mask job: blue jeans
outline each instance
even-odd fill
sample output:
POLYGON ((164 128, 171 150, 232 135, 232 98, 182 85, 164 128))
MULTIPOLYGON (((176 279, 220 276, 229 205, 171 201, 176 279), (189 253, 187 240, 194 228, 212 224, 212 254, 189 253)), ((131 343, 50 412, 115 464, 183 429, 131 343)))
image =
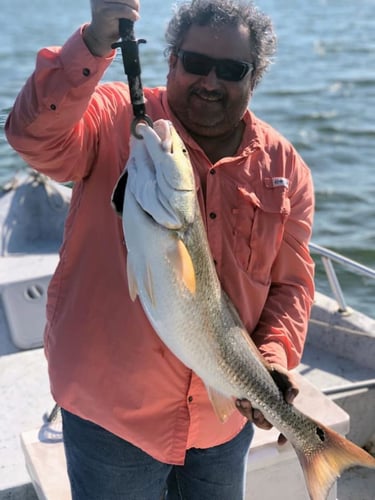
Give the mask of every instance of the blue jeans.
POLYGON ((240 500, 244 498, 247 455, 253 435, 253 426, 249 422, 236 437, 227 443, 207 449, 188 449, 184 466, 176 466, 159 462, 138 448, 93 423, 62 410, 64 443, 73 500, 240 500))

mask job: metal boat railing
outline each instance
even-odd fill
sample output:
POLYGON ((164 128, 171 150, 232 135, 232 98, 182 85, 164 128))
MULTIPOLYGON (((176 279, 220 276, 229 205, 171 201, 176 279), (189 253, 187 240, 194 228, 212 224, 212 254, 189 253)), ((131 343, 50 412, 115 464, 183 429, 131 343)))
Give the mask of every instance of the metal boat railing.
POLYGON ((343 266, 353 272, 370 278, 375 279, 375 270, 361 264, 333 251, 311 242, 309 245, 311 254, 316 254, 320 256, 326 273, 331 290, 339 306, 339 312, 343 313, 348 312, 349 309, 346 303, 344 295, 333 265, 333 261, 343 266))

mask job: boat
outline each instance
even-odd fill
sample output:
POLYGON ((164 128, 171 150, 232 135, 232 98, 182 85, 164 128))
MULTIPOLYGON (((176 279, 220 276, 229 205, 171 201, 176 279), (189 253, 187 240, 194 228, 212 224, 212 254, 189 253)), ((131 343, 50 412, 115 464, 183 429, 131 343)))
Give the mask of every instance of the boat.
MULTIPOLYGON (((63 449, 61 423, 58 410, 49 392, 46 362, 43 351, 43 334, 47 287, 58 261, 58 251, 62 241, 64 223, 69 207, 71 190, 30 169, 6 184, 0 194, 0 394, 2 404, 0 427, 0 500, 70 500, 63 449)), ((340 265, 369 279, 375 278, 375 271, 315 243, 310 243, 311 253, 323 265, 330 293, 317 292, 312 311, 304 356, 296 372, 301 388, 296 404, 308 414, 331 426, 371 453, 375 454, 375 319, 350 307, 347 303, 334 267, 340 265)), ((308 499, 303 476, 294 452, 289 444, 277 446, 277 430, 263 431, 256 429, 255 438, 248 457, 248 492, 245 500, 303 500, 308 499)), ((375 471, 361 468, 346 471, 330 491, 329 500, 375 500, 375 471)))

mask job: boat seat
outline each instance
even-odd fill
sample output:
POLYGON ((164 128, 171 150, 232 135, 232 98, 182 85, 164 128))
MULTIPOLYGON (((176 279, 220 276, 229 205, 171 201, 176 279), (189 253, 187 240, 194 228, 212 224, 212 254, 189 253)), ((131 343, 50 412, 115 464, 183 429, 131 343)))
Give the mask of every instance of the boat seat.
POLYGON ((46 311, 47 289, 52 275, 58 262, 58 254, 41 255, 11 256, 0 258, 0 303, 5 317, 7 333, 13 345, 19 350, 36 348, 43 346, 43 336, 46 318, 46 311))
POLYGON ((55 182, 42 174, 29 170, 23 175, 17 176, 0 190, 0 297, 1 317, 5 317, 7 339, 6 352, 11 349, 30 349, 42 346, 45 320, 46 294, 49 282, 58 262, 58 252, 63 239, 64 224, 69 208, 71 196, 71 189, 55 182))
POLYGON ((0 256, 53 253, 57 253, 63 240, 64 225, 69 208, 71 196, 71 189, 55 182, 45 176, 34 171, 30 171, 24 176, 13 180, 0 196, 0 225, 1 229, 0 256))

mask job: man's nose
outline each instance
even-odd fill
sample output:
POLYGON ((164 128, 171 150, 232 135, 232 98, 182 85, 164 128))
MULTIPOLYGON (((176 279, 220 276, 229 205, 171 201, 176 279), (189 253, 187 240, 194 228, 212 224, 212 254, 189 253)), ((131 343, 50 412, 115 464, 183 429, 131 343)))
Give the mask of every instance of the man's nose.
POLYGON ((216 69, 214 66, 207 75, 202 77, 202 81, 204 85, 208 90, 215 89, 217 88, 219 84, 219 80, 216 74, 216 69))

